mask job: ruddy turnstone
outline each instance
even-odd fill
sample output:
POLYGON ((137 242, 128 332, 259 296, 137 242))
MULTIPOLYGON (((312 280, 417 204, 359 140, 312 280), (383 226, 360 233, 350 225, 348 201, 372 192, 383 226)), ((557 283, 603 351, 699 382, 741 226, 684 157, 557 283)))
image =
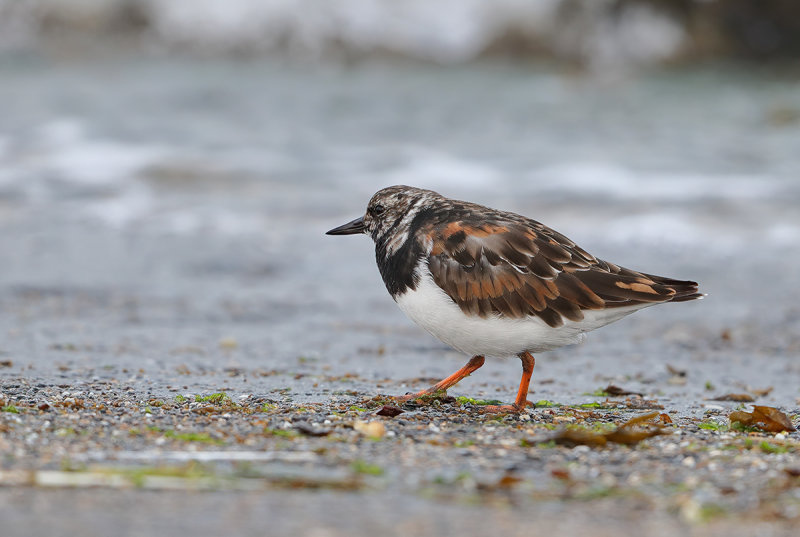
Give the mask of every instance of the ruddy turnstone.
POLYGON ((386 287, 400 309, 418 325, 448 345, 473 357, 464 367, 428 389, 400 398, 406 400, 448 389, 483 365, 485 356, 518 356, 522 361, 522 378, 514 404, 490 407, 493 411, 519 411, 524 409, 535 360, 532 354, 583 341, 586 333, 620 319, 644 307, 667 302, 680 302, 702 298, 697 283, 637 272, 594 257, 565 236, 532 219, 472 203, 450 199, 432 191, 406 186, 392 186, 378 191, 369 201, 365 215, 326 232, 330 235, 369 234, 375 242, 377 264, 386 287))

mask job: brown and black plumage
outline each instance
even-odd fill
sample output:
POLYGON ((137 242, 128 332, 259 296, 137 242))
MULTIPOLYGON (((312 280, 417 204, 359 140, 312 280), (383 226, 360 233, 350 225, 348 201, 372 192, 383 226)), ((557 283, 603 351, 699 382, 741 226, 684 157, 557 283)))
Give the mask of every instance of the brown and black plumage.
POLYGON ((447 198, 432 191, 397 185, 381 190, 371 198, 364 216, 328 232, 334 234, 368 233, 376 243, 376 259, 385 285, 402 310, 419 325, 449 345, 473 356, 467 366, 421 394, 448 388, 481 366, 485 356, 519 355, 523 362, 523 377, 514 406, 502 408, 520 410, 525 406, 527 389, 534 362, 532 353, 582 341, 585 333, 615 321, 641 308, 661 303, 686 301, 701 298, 697 283, 637 272, 594 257, 567 237, 534 220, 512 213, 447 198))
POLYGON ((539 317, 551 327, 563 326, 565 320, 580 321, 584 319, 583 311, 675 301, 690 300, 701 296, 695 282, 676 280, 630 270, 596 258, 563 235, 538 222, 515 214, 483 208, 481 214, 488 220, 480 221, 474 217, 476 206, 462 202, 453 202, 453 212, 464 214, 464 219, 433 225, 423 231, 432 245, 427 262, 435 283, 468 315, 488 316, 494 314, 510 318, 539 317))

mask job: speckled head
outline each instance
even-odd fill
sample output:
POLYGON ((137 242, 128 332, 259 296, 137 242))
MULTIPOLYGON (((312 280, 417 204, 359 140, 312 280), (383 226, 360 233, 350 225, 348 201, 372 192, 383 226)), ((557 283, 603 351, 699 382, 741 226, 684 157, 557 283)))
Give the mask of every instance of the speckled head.
POLYGON ((376 243, 385 245, 387 253, 391 253, 401 246, 407 239, 411 223, 418 214, 437 200, 442 201, 444 197, 433 191, 402 185, 397 185, 382 189, 372 196, 369 202, 364 216, 328 231, 328 235, 342 235, 362 233, 369 234, 376 243))
POLYGON ((404 242, 412 222, 417 215, 438 200, 445 199, 436 192, 402 185, 385 188, 377 192, 369 201, 364 219, 365 231, 377 242, 383 240, 390 243, 396 243, 389 250, 393 250, 404 242), (386 240, 392 235, 397 235, 399 240, 386 240))
POLYGON ((450 201, 435 192, 402 185, 398 185, 381 189, 369 201, 365 215, 327 232, 331 235, 342 235, 362 233, 370 235, 375 243, 376 260, 383 280, 392 296, 396 297, 409 289, 415 289, 419 279, 418 266, 425 253, 425 247, 420 240, 415 240, 414 233, 435 213, 439 214, 446 213, 450 201))

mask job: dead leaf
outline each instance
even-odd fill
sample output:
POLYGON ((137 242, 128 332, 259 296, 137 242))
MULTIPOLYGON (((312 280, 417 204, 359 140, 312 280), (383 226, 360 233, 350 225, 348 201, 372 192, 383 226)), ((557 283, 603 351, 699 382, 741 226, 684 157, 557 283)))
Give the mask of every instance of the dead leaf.
POLYGON ((610 442, 627 445, 634 445, 645 439, 664 434, 668 434, 660 425, 649 423, 652 419, 658 417, 658 412, 652 412, 633 417, 612 431, 604 433, 595 432, 585 429, 569 428, 558 431, 552 439, 558 444, 567 445, 576 445, 603 446, 610 442))
POLYGON ((645 423, 658 416, 658 412, 652 412, 633 417, 618 427, 619 429, 626 428, 645 423))
POLYGON ((762 398, 767 396, 772 392, 774 388, 771 386, 761 389, 748 388, 750 389, 746 390, 752 393, 757 397, 758 397, 762 398))
POLYGON ((778 432, 785 431, 792 432, 796 430, 791 421, 786 414, 776 408, 767 406, 754 405, 754 415, 756 415, 757 422, 772 423, 772 428, 769 432, 778 432))
POLYGON ((558 468, 551 470, 551 476, 557 479, 564 480, 569 480, 571 477, 568 469, 558 468))
POLYGON ((730 394, 721 395, 710 399, 710 400, 719 401, 748 402, 753 402, 755 399, 751 395, 744 393, 728 393, 730 394))
POLYGON ((8 368, 13 366, 13 364, 12 360, 1 360, 0 363, 0 368, 8 368))
POLYGON ((621 428, 606 434, 606 439, 610 442, 627 445, 633 445, 637 444, 643 440, 659 435, 666 434, 660 427, 656 427, 652 428, 641 428, 633 429, 621 428))
POLYGON ((381 409, 376 412, 376 415, 391 418, 395 417, 404 412, 403 410, 397 407, 389 405, 384 405, 381 409))
POLYGON ((659 418, 658 412, 652 412, 633 417, 613 431, 606 433, 606 439, 611 442, 628 445, 634 445, 645 439, 664 434, 668 434, 660 425, 648 423, 655 418, 659 418), (641 425, 648 425, 642 428, 641 425))
POLYGON ((732 423, 737 422, 743 425, 756 427, 766 432, 779 432, 786 431, 791 432, 796 430, 787 415, 776 408, 765 406, 753 405, 753 412, 735 411, 730 414, 729 418, 732 423))
POLYGON ((522 478, 507 473, 497 482, 496 486, 499 488, 510 488, 522 481, 522 478))
POLYGON ((662 424, 672 424, 673 422, 669 415, 665 413, 661 413, 658 417, 662 424))
POLYGON ((494 492, 507 491, 515 486, 523 480, 511 473, 506 473, 495 482, 480 482, 476 484, 479 491, 489 493, 494 492))
POLYGON ((586 429, 566 428, 557 432, 552 439, 557 444, 571 446, 579 445, 602 446, 606 444, 607 440, 604 434, 594 432, 586 429))
POLYGON ((610 384, 603 390, 608 394, 612 396, 616 396, 635 395, 642 397, 643 395, 642 393, 628 390, 614 385, 610 384))

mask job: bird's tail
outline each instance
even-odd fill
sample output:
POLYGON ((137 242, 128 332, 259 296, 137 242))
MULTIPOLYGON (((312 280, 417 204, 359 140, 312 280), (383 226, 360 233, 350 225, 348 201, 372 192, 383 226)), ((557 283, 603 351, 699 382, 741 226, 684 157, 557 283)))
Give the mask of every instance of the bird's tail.
POLYGON ((649 274, 643 274, 657 283, 675 291, 675 295, 668 301, 673 302, 680 302, 701 299, 707 295, 698 291, 698 283, 693 281, 673 279, 649 274))

